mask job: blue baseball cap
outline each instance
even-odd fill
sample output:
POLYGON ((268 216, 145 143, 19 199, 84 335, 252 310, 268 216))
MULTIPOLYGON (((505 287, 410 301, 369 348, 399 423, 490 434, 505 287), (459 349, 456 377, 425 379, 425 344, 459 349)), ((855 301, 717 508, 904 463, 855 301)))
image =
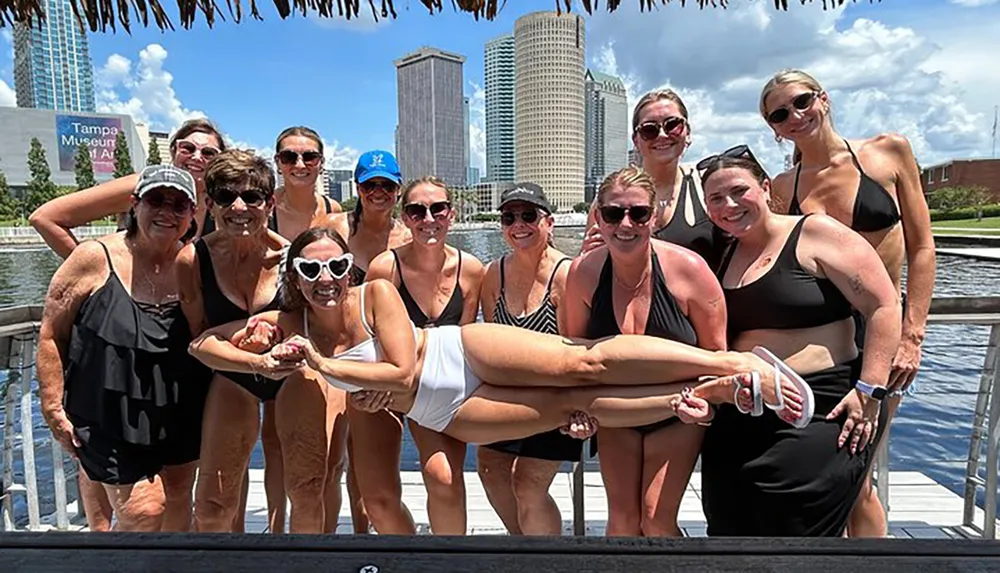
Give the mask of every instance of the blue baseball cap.
POLYGON ((401 184, 402 178, 396 159, 391 152, 381 150, 372 150, 361 155, 356 166, 354 174, 356 182, 361 183, 376 177, 382 177, 391 180, 397 184, 401 184))

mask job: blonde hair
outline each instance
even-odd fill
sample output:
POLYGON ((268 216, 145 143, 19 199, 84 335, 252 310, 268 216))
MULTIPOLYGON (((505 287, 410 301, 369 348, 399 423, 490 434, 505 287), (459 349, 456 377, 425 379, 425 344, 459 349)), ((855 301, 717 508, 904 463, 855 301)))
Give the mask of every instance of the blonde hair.
POLYGON ((775 74, 765 85, 760 95, 759 110, 762 116, 766 119, 767 113, 765 104, 766 100, 770 93, 780 86, 792 84, 800 84, 818 93, 825 91, 815 78, 802 70, 792 69, 786 69, 775 74))
POLYGON ((640 167, 632 165, 624 168, 610 174, 604 179, 599 188, 596 199, 598 205, 603 206, 607 195, 616 188, 628 189, 634 187, 638 187, 646 191, 651 206, 655 197, 655 189, 653 180, 650 175, 640 167))
POLYGON ((676 104, 685 120, 689 120, 688 111, 683 101, 677 93, 671 89, 661 89, 648 92, 639 100, 634 109, 632 119, 632 127, 634 131, 638 127, 640 114, 641 110, 645 107, 660 100, 667 100, 676 104))

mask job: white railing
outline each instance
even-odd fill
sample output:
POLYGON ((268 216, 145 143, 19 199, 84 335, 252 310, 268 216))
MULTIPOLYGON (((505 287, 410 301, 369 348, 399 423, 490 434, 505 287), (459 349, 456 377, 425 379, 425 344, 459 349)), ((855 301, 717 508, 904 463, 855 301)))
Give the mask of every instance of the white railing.
MULTIPOLYGON (((18 530, 14 517, 14 497, 24 495, 27 502, 27 530, 69 529, 66 483, 76 472, 63 469, 64 454, 60 445, 48 435, 53 469, 51 478, 54 495, 54 523, 47 523, 39 513, 39 474, 36 470, 36 442, 33 432, 33 382, 35 378, 34 357, 42 310, 39 305, 0 309, 0 369, 7 373, 6 381, 0 382, 0 392, 4 410, 2 473, 0 479, 0 530, 18 530), (20 457, 23 467, 22 480, 15 482, 14 463, 16 455, 20 457), (19 428, 20 441, 16 442, 19 428)), ((958 297, 934 299, 929 322, 935 324, 987 325, 991 327, 979 388, 976 393, 975 414, 971 424, 969 454, 966 462, 963 525, 989 539, 996 538, 998 479, 998 463, 1000 456, 1000 321, 1000 297, 958 297), (976 523, 976 495, 979 487, 984 488, 983 523, 976 523)), ((573 464, 573 482, 574 534, 584 535, 583 462, 573 464)), ((889 497, 888 462, 889 435, 878 453, 875 468, 875 479, 882 504, 888 509, 889 497)), ((78 512, 83 504, 77 503, 78 512)))
MULTIPOLYGON (((0 244, 44 244, 43 239, 33 227, 28 225, 17 227, 0 227, 0 244)), ((100 237, 113 233, 117 230, 117 226, 113 225, 94 225, 74 228, 72 232, 79 239, 100 237)))

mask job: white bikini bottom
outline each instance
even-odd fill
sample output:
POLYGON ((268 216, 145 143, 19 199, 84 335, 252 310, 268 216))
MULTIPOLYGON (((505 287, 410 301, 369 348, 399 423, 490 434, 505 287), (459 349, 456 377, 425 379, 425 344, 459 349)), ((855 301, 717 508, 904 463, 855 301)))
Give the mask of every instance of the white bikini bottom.
POLYGON ((449 325, 425 329, 426 344, 422 371, 413 405, 406 415, 419 425, 438 432, 444 431, 454 418, 459 408, 472 393, 481 385, 481 381, 472 371, 465 360, 460 326, 449 325))

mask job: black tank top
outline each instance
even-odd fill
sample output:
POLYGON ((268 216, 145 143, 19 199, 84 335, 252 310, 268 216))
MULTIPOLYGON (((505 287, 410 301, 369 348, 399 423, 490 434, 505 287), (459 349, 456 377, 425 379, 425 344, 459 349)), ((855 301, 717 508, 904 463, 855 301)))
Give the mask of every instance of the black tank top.
POLYGON ((717 269, 730 238, 712 223, 701 203, 695 195, 698 191, 692 173, 684 174, 674 214, 668 224, 655 232, 653 237, 690 249, 702 257, 713 271, 717 269), (685 214, 688 200, 691 200, 694 217, 694 224, 688 224, 685 214))
POLYGON ((134 300, 119 279, 106 246, 99 242, 105 252, 110 272, 106 282, 85 300, 75 318, 70 335, 64 371, 64 398, 66 411, 75 418, 99 426, 108 437, 141 446, 154 446, 169 438, 172 407, 180 400, 180 395, 194 383, 203 383, 206 370, 186 351, 191 339, 190 329, 178 302, 154 305, 134 300))
MULTIPOLYGON (((203 238, 199 239, 195 244, 202 284, 204 311, 209 328, 235 321, 248 319, 251 315, 279 309, 279 295, 277 291, 274 297, 265 307, 249 312, 243 309, 234 303, 222 292, 217 280, 209 249, 203 238)), ((225 371, 224 376, 249 389, 274 382, 269 379, 251 374, 225 371)))
MULTIPOLYGON (((676 301, 668 289, 655 250, 651 254, 652 276, 651 299, 644 334, 672 340, 697 347, 697 334, 687 316, 682 313, 676 301)), ((609 253, 602 270, 598 285, 592 297, 590 316, 587 329, 587 338, 594 339, 621 334, 614 310, 613 295, 613 270, 612 259, 609 253)))
MULTIPOLYGON (((813 327, 831 323, 852 316, 852 306, 830 279, 818 278, 809 273, 800 265, 796 253, 802 227, 808 216, 804 216, 796 223, 772 267, 762 276, 750 283, 737 288, 723 288, 728 312, 728 333, 730 340, 741 333, 758 329, 795 329, 813 327)), ((736 248, 732 248, 719 271, 720 280, 724 277, 736 248)))
POLYGON ((551 290, 554 279, 561 265, 571 259, 567 257, 558 261, 555 265, 548 281, 543 299, 539 307, 534 311, 519 317, 512 314, 507 307, 505 299, 505 280, 504 267, 505 257, 502 257, 499 263, 500 275, 500 291, 493 317, 495 323, 518 327, 537 332, 552 334, 558 334, 558 325, 556 308, 551 299, 551 290))
POLYGON ((409 293, 404 281, 398 255, 395 249, 392 250, 399 279, 398 291, 411 321, 419 328, 449 325, 459 325, 463 313, 464 297, 460 285, 462 262, 461 250, 458 250, 458 258, 456 280, 452 295, 447 304, 438 317, 434 319, 429 319, 409 293))
MULTIPOLYGON (((844 141, 851 155, 853 163, 860 173, 860 179, 850 224, 851 229, 860 232, 874 232, 889 228, 893 226, 900 221, 900 214, 898 208, 886 189, 866 174, 862 168, 855 154, 845 139, 844 141)), ((792 197, 788 213, 792 215, 801 215, 802 211, 797 196, 797 191, 802 164, 800 162, 796 170, 792 197)))
MULTIPOLYGON (((278 221, 277 214, 276 210, 272 210, 271 216, 269 217, 268 224, 268 228, 276 233, 280 234, 278 227, 278 221)), ((323 201, 325 206, 325 210, 326 214, 329 214, 331 210, 331 204, 329 198, 326 196, 322 196, 323 201)))

